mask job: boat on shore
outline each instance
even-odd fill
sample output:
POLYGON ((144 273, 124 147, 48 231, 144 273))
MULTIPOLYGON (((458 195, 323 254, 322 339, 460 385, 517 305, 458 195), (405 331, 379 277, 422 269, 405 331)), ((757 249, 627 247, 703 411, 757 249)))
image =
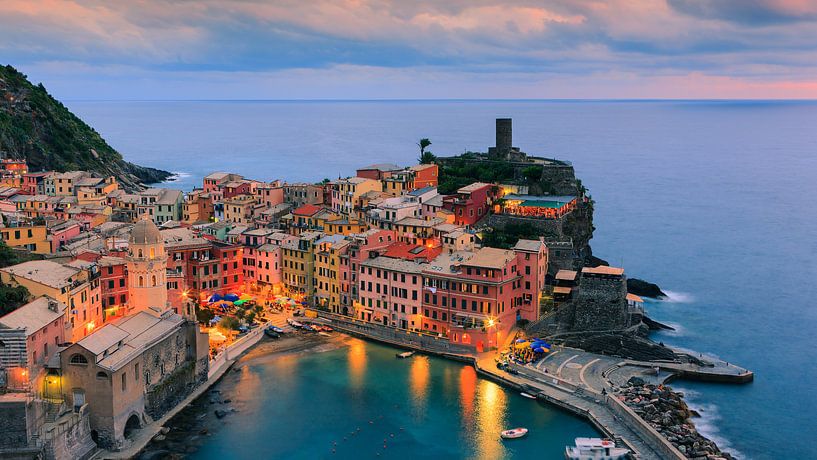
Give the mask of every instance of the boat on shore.
POLYGON ((517 439, 526 436, 529 429, 522 427, 515 428, 503 431, 500 434, 501 438, 506 439, 517 439))
POLYGON ((396 354, 396 357, 402 359, 408 358, 412 356, 417 352, 413 351, 407 351, 405 352, 404 352, 396 354))
POLYGON ((565 450, 565 458, 568 460, 624 460, 630 458, 630 449, 616 447, 612 440, 599 438, 581 438, 575 438, 575 446, 567 446, 565 450))
POLYGON ((264 334, 268 337, 272 338, 273 339, 278 339, 280 338, 280 334, 270 328, 265 328, 264 330, 264 334))
POLYGON ((288 317, 287 322, 290 326, 297 328, 299 328, 303 327, 303 324, 291 318, 289 318, 288 317))
POLYGON ((268 327, 268 329, 279 334, 281 334, 285 333, 284 329, 274 325, 272 325, 268 327))
POLYGON ((537 397, 533 395, 526 392, 521 392, 520 395, 527 398, 532 399, 537 399, 537 397))

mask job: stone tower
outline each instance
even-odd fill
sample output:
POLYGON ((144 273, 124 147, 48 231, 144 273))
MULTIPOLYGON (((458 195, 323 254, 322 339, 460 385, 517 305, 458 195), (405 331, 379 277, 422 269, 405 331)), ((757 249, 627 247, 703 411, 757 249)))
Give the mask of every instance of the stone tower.
POLYGON ((153 307, 166 308, 168 300, 166 281, 166 273, 167 259, 161 234, 154 222, 145 215, 134 225, 129 240, 129 246, 127 259, 129 299, 128 314, 132 314, 153 307))
POLYGON ((512 118, 496 118, 496 149, 498 154, 505 156, 509 154, 512 148, 512 118))

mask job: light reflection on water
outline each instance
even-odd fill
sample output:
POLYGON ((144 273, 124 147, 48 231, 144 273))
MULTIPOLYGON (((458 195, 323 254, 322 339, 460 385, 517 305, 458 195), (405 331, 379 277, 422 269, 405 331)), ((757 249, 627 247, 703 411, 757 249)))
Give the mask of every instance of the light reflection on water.
POLYGON ((239 363, 240 372, 229 374, 220 385, 223 398, 231 398, 238 403, 238 411, 225 417, 191 458, 213 460, 256 458, 264 452, 269 458, 394 459, 463 459, 558 458, 564 445, 572 443, 574 437, 597 435, 584 421, 529 400, 479 377, 473 367, 429 356, 417 355, 409 359, 395 359, 395 349, 351 338, 345 347, 330 351, 281 355, 253 356, 239 363), (498 434, 509 425, 531 428, 528 438, 511 442, 502 441, 498 434))

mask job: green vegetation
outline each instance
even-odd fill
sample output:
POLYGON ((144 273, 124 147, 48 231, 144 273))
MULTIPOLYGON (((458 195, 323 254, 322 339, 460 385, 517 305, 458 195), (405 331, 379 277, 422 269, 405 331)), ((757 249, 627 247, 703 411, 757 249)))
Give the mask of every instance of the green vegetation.
POLYGON ((208 308, 202 308, 196 307, 196 317, 198 322, 204 324, 208 324, 215 316, 214 312, 208 308))
POLYGON ((81 170, 93 171, 101 175, 114 175, 124 187, 132 189, 143 183, 159 182, 169 177, 170 173, 152 168, 141 167, 128 162, 93 129, 68 110, 65 106, 50 95, 42 84, 34 85, 21 73, 11 66, 0 66, 0 151, 4 151, 9 157, 26 159, 31 170, 54 170, 58 171, 81 170))
POLYGON ((538 240, 540 236, 549 236, 543 235, 538 231, 534 225, 528 222, 513 222, 507 224, 502 231, 491 229, 482 235, 482 241, 484 246, 506 249, 513 247, 519 239, 527 239, 538 240))
POLYGON ((234 317, 229 316, 225 317, 218 323, 219 327, 225 330, 238 330, 240 326, 239 320, 234 317))
MULTIPOLYGON (((15 287, 4 284, 0 284, 0 316, 4 315, 15 310, 26 303, 30 295, 29 291, 23 286, 17 286, 15 287)), ((0 239, 0 268, 39 258, 38 256, 15 250, 10 247, 0 239)))
POLYGON ((492 161, 468 162, 465 154, 461 158, 447 159, 443 162, 439 162, 440 168, 440 176, 438 189, 441 194, 448 194, 455 193, 457 189, 475 182, 484 182, 488 183, 503 182, 511 182, 514 178, 514 168, 512 164, 502 161, 492 161))

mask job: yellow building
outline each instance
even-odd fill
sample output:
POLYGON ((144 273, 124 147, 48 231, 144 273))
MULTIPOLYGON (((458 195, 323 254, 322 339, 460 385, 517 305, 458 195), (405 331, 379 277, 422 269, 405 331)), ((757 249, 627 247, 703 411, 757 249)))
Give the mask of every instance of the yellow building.
POLYGON ((314 274, 315 282, 314 305, 340 314, 341 274, 341 254, 344 254, 350 243, 341 235, 325 236, 315 243, 315 263, 314 274))
POLYGON ((257 197, 250 195, 238 195, 224 200, 224 219, 228 222, 250 224, 252 221, 253 209, 258 203, 257 197))
POLYGON ((359 177, 350 177, 352 178, 340 179, 335 182, 335 187, 333 194, 332 206, 334 211, 344 215, 353 217, 357 216, 356 210, 360 205, 360 198, 365 193, 373 191, 378 192, 382 191, 382 185, 381 181, 359 177))
POLYGON ((287 294, 302 299, 311 299, 314 294, 315 282, 314 278, 315 258, 314 246, 316 241, 324 235, 318 232, 303 232, 297 240, 282 242, 282 259, 283 265, 282 270, 284 287, 287 294))
POLYGON ((0 282, 13 286, 25 286, 34 298, 48 296, 67 305, 65 337, 77 341, 102 325, 104 318, 102 310, 99 280, 99 272, 95 264, 87 263, 81 261, 73 266, 61 264, 48 260, 26 262, 0 269, 0 282))
POLYGON ((347 235, 361 233, 366 231, 369 227, 365 221, 357 219, 341 218, 335 218, 324 223, 324 232, 328 235, 336 235, 334 234, 347 235))
POLYGON ((51 252, 51 244, 48 238, 47 226, 43 225, 29 225, 27 226, 7 227, 0 230, 4 242, 10 247, 25 249, 38 254, 46 254, 51 252))
POLYGON ((82 171, 68 171, 70 172, 59 173, 55 175, 53 179, 54 183, 54 191, 56 196, 75 196, 75 187, 80 180, 89 176, 89 173, 82 171))
POLYGON ((404 195, 414 189, 414 174, 410 171, 402 171, 391 174, 391 176, 387 177, 382 180, 383 187, 382 191, 390 196, 395 197, 404 195))

